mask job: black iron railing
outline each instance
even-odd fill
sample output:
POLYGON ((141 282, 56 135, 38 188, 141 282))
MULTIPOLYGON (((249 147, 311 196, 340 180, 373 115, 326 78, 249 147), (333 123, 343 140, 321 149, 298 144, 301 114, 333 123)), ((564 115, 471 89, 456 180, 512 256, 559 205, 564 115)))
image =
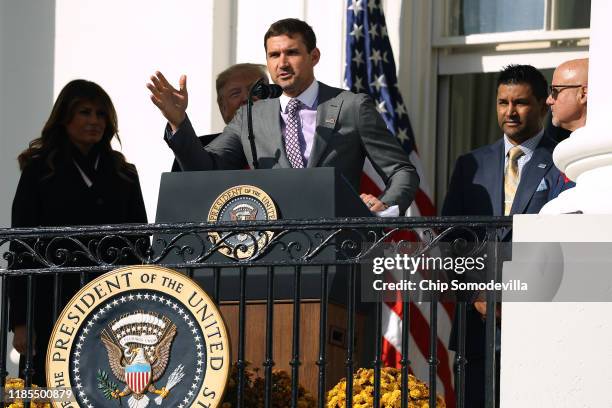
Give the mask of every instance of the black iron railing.
MULTIPOLYGON (((272 399, 272 370, 275 365, 273 333, 275 292, 273 288, 281 269, 292 271, 293 289, 290 300, 293 304, 292 350, 291 354, 292 398, 287 403, 297 407, 300 359, 300 306, 304 295, 301 291, 304 267, 319 267, 320 317, 318 339, 318 376, 316 380, 318 407, 324 407, 327 389, 329 280, 330 268, 345 267, 347 336, 346 341, 345 372, 347 378, 352 378, 356 363, 354 355, 356 324, 357 279, 363 262, 383 245, 401 245, 403 239, 391 241, 396 234, 408 232, 419 241, 414 256, 427 252, 444 242, 470 241, 473 251, 487 251, 487 277, 497 278, 499 258, 495 244, 511 225, 511 217, 424 217, 382 219, 373 218, 270 221, 266 222, 153 224, 19 229, 0 229, 0 247, 4 260, 0 273, 2 283, 0 325, 0 382, 4 386, 6 375, 6 357, 8 327, 7 306, 7 280, 13 276, 27 276, 27 302, 32 305, 35 276, 48 275, 53 277, 54 308, 52 316, 56 319, 60 312, 61 276, 66 273, 79 273, 83 285, 92 274, 105 272, 126 264, 154 264, 185 271, 191 278, 201 268, 212 271, 212 296, 218 303, 222 298, 225 274, 228 269, 238 270, 238 345, 236 360, 238 369, 237 406, 244 406, 242 391, 245 384, 246 350, 245 338, 247 294, 247 279, 253 267, 264 267, 267 290, 263 300, 266 308, 265 337, 251 341, 262 341, 265 357, 263 363, 265 407, 270 407, 272 399), (219 255, 223 251, 240 260, 219 255), (213 231, 218 234, 216 239, 209 237, 213 231), (253 244, 250 250, 244 242, 253 244)), ((486 342, 486 371, 485 398, 487 407, 495 407, 495 349, 496 321, 494 299, 492 295, 487 297, 486 342)), ((465 364, 465 302, 458 302, 456 309, 459 333, 455 361, 455 390, 458 407, 463 407, 465 364)), ((369 362, 375 373, 374 406, 379 406, 380 391, 382 303, 378 302, 374 309, 374 328, 366 332, 374 338, 374 358, 369 362)), ((437 350, 436 346, 438 303, 432 302, 430 307, 429 366, 430 406, 435 406, 436 391, 437 350)), ((407 389, 409 367, 409 299, 404 298, 402 313, 402 389, 407 389)), ((28 336, 25 377, 27 385, 31 384, 32 366, 32 322, 35 317, 33 307, 27 307, 28 336)), ((408 392, 402 392, 401 407, 408 407, 408 392)), ((347 381, 346 395, 352 395, 352 381, 347 381)), ((347 398, 346 407, 352 407, 352 398, 347 398)))

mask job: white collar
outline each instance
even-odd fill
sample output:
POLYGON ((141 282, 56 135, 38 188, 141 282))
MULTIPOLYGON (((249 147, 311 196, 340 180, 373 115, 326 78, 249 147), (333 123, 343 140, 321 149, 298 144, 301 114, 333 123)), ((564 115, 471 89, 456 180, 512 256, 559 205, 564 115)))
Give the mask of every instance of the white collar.
MULTIPOLYGON (((533 153, 533 152, 539 144, 543 136, 544 132, 544 128, 542 128, 536 135, 528 139, 522 143, 518 145, 524 153, 526 157, 530 157, 533 153)), ((504 134, 504 154, 506 158, 509 151, 514 145, 510 141, 507 135, 504 134)))
MULTIPOLYGON (((90 187, 94 184, 91 180, 74 159, 73 160, 73 161, 83 180, 87 186, 88 187, 90 187)), ((94 165, 94 170, 97 170, 100 156, 98 155, 96 158, 94 165)))
MULTIPOLYGON (((314 108, 318 95, 319 86, 318 81, 314 80, 313 81, 310 86, 304 90, 301 94, 296 97, 301 103, 310 108, 314 108)), ((281 112, 285 112, 288 103, 292 98, 283 93, 279 98, 281 112)))

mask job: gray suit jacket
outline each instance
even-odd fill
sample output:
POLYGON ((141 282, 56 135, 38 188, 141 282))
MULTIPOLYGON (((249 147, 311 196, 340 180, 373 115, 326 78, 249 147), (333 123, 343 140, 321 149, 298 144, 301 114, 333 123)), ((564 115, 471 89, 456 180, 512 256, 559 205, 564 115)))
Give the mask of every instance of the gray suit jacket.
MULTIPOLYGON (((380 199, 388 205, 398 205, 401 212, 405 211, 413 200, 419 183, 417 172, 396 139, 387 129, 385 123, 366 94, 356 94, 319 83, 319 90, 315 137, 307 167, 337 167, 358 192, 365 157, 369 158, 373 166, 387 186, 380 199)), ((192 170, 241 169, 252 162, 252 154, 248 137, 246 109, 242 106, 220 136, 203 149, 188 119, 181 126, 172 137, 166 129, 166 139, 182 169, 192 170)), ((285 152, 281 130, 280 104, 278 98, 256 101, 253 107, 253 129, 260 169, 291 168, 285 152)))

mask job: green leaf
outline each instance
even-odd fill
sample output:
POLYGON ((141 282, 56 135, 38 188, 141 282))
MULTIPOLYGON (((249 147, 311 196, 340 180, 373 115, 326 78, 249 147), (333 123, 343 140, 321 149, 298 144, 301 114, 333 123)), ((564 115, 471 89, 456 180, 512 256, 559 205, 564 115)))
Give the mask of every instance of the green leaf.
POLYGON ((109 380, 108 375, 105 371, 99 369, 96 376, 98 382, 97 386, 102 392, 106 399, 113 399, 112 394, 117 388, 117 385, 109 380))

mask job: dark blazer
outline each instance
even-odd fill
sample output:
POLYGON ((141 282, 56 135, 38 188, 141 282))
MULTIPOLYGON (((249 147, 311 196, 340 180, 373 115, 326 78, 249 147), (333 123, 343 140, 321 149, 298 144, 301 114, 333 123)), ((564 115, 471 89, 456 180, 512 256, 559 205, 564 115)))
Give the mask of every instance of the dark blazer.
MULTIPOLYGON (((215 138, 221 134, 222 133, 218 133, 214 134, 211 134, 207 135, 199 136, 198 137, 203 147, 207 146, 210 142, 212 142, 215 138)), ((174 159, 171 170, 173 172, 178 172, 182 171, 181 167, 176 159, 174 159)))
MULTIPOLYGON (((503 216, 504 182, 504 141, 501 139, 494 143, 480 148, 461 156, 457 160, 443 207, 442 215, 489 216, 503 216)), ((522 170, 521 178, 511 210, 511 214, 529 214, 538 213, 543 206, 551 199, 550 195, 553 188, 557 184, 560 172, 555 166, 552 159, 552 152, 557 143, 545 133, 529 161, 522 170), (545 186, 541 184, 544 180, 545 186)))
MULTIPOLYGON (((365 157, 369 158, 377 172, 385 180, 386 188, 380 199, 390 205, 398 205, 401 212, 405 211, 413 200, 419 183, 418 175, 408 156, 388 130, 382 117, 376 110, 370 97, 364 94, 356 94, 319 83, 319 87, 316 128, 313 146, 307 167, 336 167, 358 192, 365 157)), ((188 170, 243 169, 252 159, 247 127, 246 109, 240 108, 221 136, 202 149, 188 118, 172 137, 166 131, 166 139, 182 168, 188 170)), ((279 99, 258 100, 253 107, 253 128, 260 169, 291 168, 283 145, 279 99)))
MULTIPOLYGON (((58 153, 54 161, 55 169, 53 175, 49 176, 49 168, 44 159, 35 159, 23 169, 12 205, 12 227, 94 225, 128 223, 146 223, 147 219, 144 203, 137 174, 123 178, 116 173, 111 157, 107 154, 101 154, 97 171, 90 175, 93 183, 91 187, 87 186, 75 165, 69 150, 58 153)), ((37 335, 35 347, 37 351, 34 361, 35 373, 33 379, 36 384, 45 385, 45 372, 44 367, 48 340, 52 330, 53 292, 53 278, 49 276, 40 276, 35 279, 34 327, 37 335)), ((18 325, 25 324, 27 299, 26 292, 27 284, 25 278, 11 278, 8 285, 9 315, 9 322, 11 329, 18 325)), ((70 274, 61 277, 61 309, 80 288, 79 275, 70 274)), ((15 266, 15 268, 35 268, 41 266, 26 258, 26 262, 15 266)), ((69 266, 81 266, 90 265, 84 257, 72 261, 69 266)), ((22 248, 12 244, 10 249, 22 252, 22 248)), ((61 263, 62 259, 56 258, 54 262, 61 263)), ((71 244, 63 241, 63 247, 71 244)))
MULTIPOLYGON (((480 148, 461 156, 457 160, 442 210, 443 216, 503 216, 504 184, 504 140, 500 139, 494 143, 480 148)), ((552 190, 558 182, 560 172, 553 163, 552 154, 557 142, 548 136, 546 131, 528 163, 523 167, 520 181, 511 210, 511 214, 537 214, 540 210, 551 198, 552 190)), ((484 324, 478 312, 469 304, 466 319, 466 356, 484 356, 484 324)), ((449 348, 456 349, 456 322, 453 323, 449 348)), ((511 241, 511 230, 499 236, 502 241, 511 241)))

